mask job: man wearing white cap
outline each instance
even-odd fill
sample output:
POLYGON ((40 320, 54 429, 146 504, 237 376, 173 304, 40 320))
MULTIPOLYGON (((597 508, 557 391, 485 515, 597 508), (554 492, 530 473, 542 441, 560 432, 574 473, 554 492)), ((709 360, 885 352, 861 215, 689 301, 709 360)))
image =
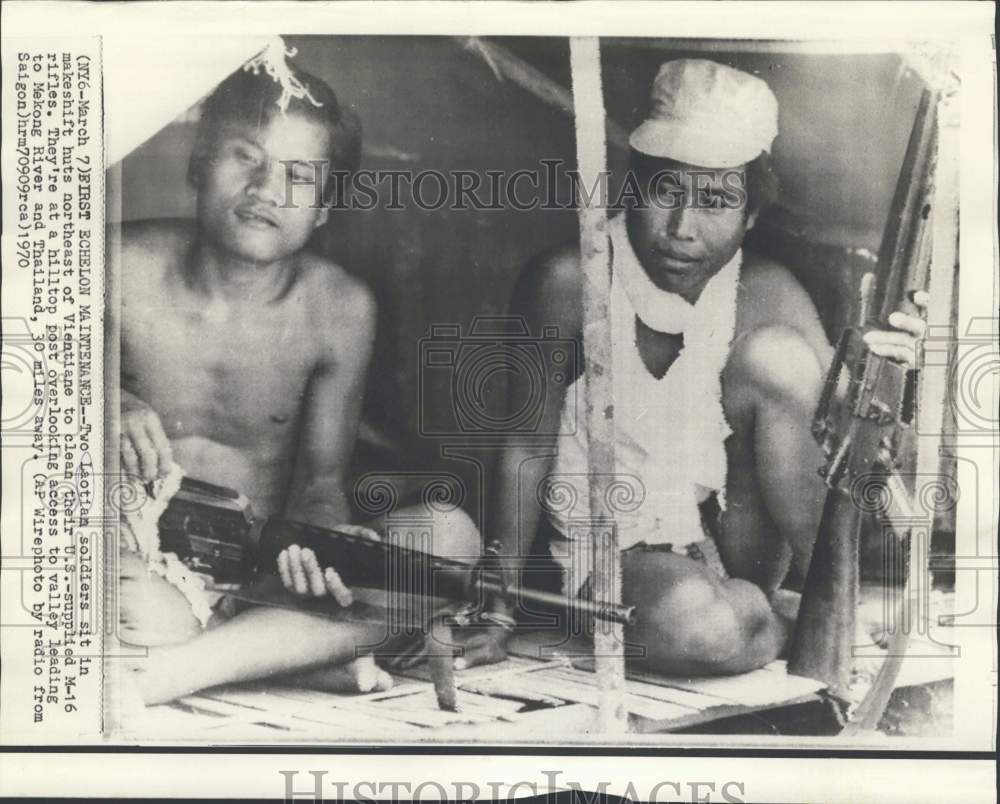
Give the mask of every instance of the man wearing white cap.
MULTIPOLYGON (((742 249, 743 238, 777 191, 769 153, 778 131, 778 104, 766 81, 708 60, 682 59, 663 64, 653 84, 651 113, 631 134, 631 173, 639 196, 609 225, 612 254, 611 312, 617 475, 630 490, 614 513, 618 525, 624 601, 638 607, 638 623, 626 636, 643 647, 648 667, 671 674, 739 673, 763 665, 781 654, 790 626, 772 607, 774 594, 793 566, 802 574, 808 566, 825 490, 814 469, 822 462, 809 428, 832 352, 809 296, 787 268, 742 249)), ((527 547, 515 534, 537 534, 562 568, 566 594, 587 594, 589 565, 588 541, 573 534, 573 520, 587 519, 587 436, 571 402, 582 376, 560 383, 552 379, 539 432, 559 433, 545 449, 509 447, 503 455, 492 533, 503 541, 506 555, 521 555, 527 547)), ((536 335, 551 327, 582 344, 582 276, 576 244, 542 254, 521 276, 512 301, 512 313, 523 315, 536 335)), ((905 362, 924 329, 921 320, 897 312, 891 322, 898 330, 868 335, 872 350, 905 362)), ((496 630, 471 636, 463 662, 473 664, 502 656, 503 635, 496 630)))

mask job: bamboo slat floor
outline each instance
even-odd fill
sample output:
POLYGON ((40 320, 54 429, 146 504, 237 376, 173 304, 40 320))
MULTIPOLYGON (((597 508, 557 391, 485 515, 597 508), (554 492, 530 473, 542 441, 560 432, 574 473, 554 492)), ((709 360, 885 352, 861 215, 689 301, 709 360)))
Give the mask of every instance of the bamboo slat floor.
MULTIPOLYGON (((567 742, 589 739, 597 703, 597 686, 586 644, 569 641, 560 646, 561 656, 543 648, 552 638, 536 633, 515 634, 508 646, 509 657, 505 662, 457 673, 458 712, 440 711, 425 665, 396 676, 393 690, 361 695, 337 694, 272 683, 233 685, 199 692, 169 705, 148 708, 128 732, 162 740, 210 742, 414 742, 418 741, 567 742)), ((755 671, 738 675, 695 678, 667 677, 630 670, 627 697, 631 730, 636 733, 669 732, 736 716, 819 700, 824 686, 818 681, 788 674, 784 660, 777 660, 755 671)), ((938 628, 935 641, 929 634, 914 634, 898 686, 922 684, 952 677, 952 664, 938 628)))

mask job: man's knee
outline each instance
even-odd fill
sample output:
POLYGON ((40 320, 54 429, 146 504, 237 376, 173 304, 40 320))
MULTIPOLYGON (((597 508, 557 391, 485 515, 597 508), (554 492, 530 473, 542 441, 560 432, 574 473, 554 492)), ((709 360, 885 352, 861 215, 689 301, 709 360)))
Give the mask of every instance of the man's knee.
POLYGON ((710 581, 700 574, 690 574, 674 580, 658 599, 645 601, 638 608, 638 620, 633 637, 645 648, 647 660, 657 665, 679 661, 717 664, 730 659, 739 635, 738 621, 732 608, 710 581))
POLYGON ((823 368, 816 353, 799 331, 787 325, 771 325, 752 330, 737 340, 731 351, 728 367, 737 376, 759 386, 763 380, 766 386, 796 387, 818 381, 823 375, 823 368))
POLYGON ((193 613, 189 602, 177 588, 158 575, 148 569, 144 560, 134 552, 126 551, 119 556, 119 594, 120 638, 128 644, 150 647, 185 643, 202 632, 201 625, 193 613))
POLYGON ((423 506, 415 506, 385 519, 385 537, 396 544, 417 549, 443 557, 474 560, 481 555, 481 539, 479 531, 472 519, 460 508, 441 510, 423 506))
POLYGON ((466 558, 477 559, 481 554, 481 538, 479 530, 469 515, 460 508, 435 513, 433 520, 435 537, 434 550, 435 554, 453 558, 466 558))
POLYGON ((656 602, 638 609, 639 622, 629 637, 646 649, 645 664, 663 672, 716 673, 742 672, 761 666, 776 657, 781 645, 770 634, 772 614, 762 593, 756 589, 758 599, 751 600, 742 588, 738 596, 731 594, 724 584, 745 584, 741 581, 721 582, 698 571, 676 579, 656 602))

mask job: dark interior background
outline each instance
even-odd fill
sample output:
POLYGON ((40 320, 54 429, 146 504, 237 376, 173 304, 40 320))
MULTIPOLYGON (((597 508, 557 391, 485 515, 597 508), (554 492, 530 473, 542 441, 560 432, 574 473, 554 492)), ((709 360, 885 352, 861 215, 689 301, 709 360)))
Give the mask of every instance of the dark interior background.
MULTIPOLYGON (((860 274, 873 265, 919 97, 920 83, 896 55, 816 55, 725 51, 715 43, 710 53, 698 41, 604 40, 601 45, 607 115, 628 132, 644 118, 651 82, 661 62, 684 55, 712 58, 763 77, 771 86, 780 104, 780 134, 773 150, 782 184, 780 200, 751 233, 751 245, 786 261, 811 293, 832 339, 851 313, 860 274)), ((573 211, 421 211, 411 205, 404 211, 335 211, 314 244, 372 286, 379 303, 378 337, 365 406, 365 434, 358 456, 358 468, 436 469, 457 474, 470 485, 466 505, 474 516, 479 508, 479 474, 469 463, 442 457, 441 448, 466 439, 420 436, 418 406, 451 406, 447 383, 431 389, 419 405, 420 340, 437 324, 458 324, 466 333, 475 315, 502 315, 519 271, 533 254, 578 235, 573 211)), ((573 119, 510 80, 499 80, 485 59, 465 41, 444 37, 324 37, 286 37, 299 51, 296 63, 329 81, 342 101, 356 108, 365 126, 364 168, 505 171, 539 167, 542 159, 574 160, 573 119)), ((192 215, 194 197, 184 178, 198 113, 194 108, 128 156, 122 168, 122 209, 127 219, 192 215)), ((548 38, 492 38, 491 42, 568 90, 570 84, 568 41, 548 38)), ((627 153, 610 145, 609 168, 620 174, 627 153)), ((485 389, 499 398, 503 386, 495 383, 485 389)))

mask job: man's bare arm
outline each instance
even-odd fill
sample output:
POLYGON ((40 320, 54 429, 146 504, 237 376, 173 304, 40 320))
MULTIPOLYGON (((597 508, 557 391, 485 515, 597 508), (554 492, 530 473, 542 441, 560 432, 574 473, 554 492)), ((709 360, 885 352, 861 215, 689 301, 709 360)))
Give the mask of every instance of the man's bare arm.
POLYGON ((755 470, 767 512, 781 536, 790 545, 795 562, 803 573, 808 569, 826 488, 817 472, 822 460, 822 454, 811 433, 811 421, 821 392, 826 366, 800 334, 786 326, 764 328, 751 334, 742 349, 757 392, 754 408, 753 443, 755 470))
POLYGON ((305 394, 295 469, 285 513, 289 517, 321 526, 334 527, 349 522, 350 509, 344 486, 346 474, 353 453, 366 375, 370 359, 375 329, 376 308, 370 293, 361 286, 354 286, 349 300, 341 297, 336 300, 337 315, 346 316, 324 334, 327 341, 324 359, 316 367, 305 394))
MULTIPOLYGON (((489 518, 484 536, 487 541, 499 541, 502 556, 521 557, 528 554, 542 514, 535 491, 550 469, 556 450, 556 437, 567 383, 575 378, 569 377, 557 384, 549 371, 542 371, 547 383, 538 429, 533 433, 516 433, 508 435, 499 455, 495 483, 490 492, 489 518)), ((558 337, 579 339, 581 310, 578 254, 575 247, 565 247, 540 256, 522 272, 512 296, 508 313, 522 318, 532 336, 539 337, 545 327, 558 327, 558 337)), ((455 661, 459 668, 500 661, 505 657, 504 644, 509 633, 501 626, 472 629, 471 635, 456 634, 464 649, 464 655, 455 661)), ((526 397, 526 389, 513 384, 509 390, 510 405, 521 405, 526 397)), ((504 601, 497 599, 493 602, 500 614, 512 614, 504 601)))
MULTIPOLYGON (((747 289, 765 305, 780 304, 760 317, 773 322, 744 333, 734 344, 731 360, 739 365, 740 373, 754 390, 753 434, 755 470, 768 519, 791 548, 800 572, 807 572, 827 488, 817 472, 824 458, 811 433, 811 424, 833 354, 810 298, 786 270, 771 267, 747 277, 747 289)), ((865 339, 874 352, 905 362, 915 353, 916 342, 923 334, 923 322, 914 316, 897 316, 890 321, 895 330, 870 332, 865 339)))
MULTIPOLYGON (((537 488, 549 471, 556 451, 557 437, 566 388, 576 378, 570 375, 558 383, 549 371, 542 371, 546 383, 541 414, 536 432, 510 434, 500 457, 498 480, 493 496, 491 526, 488 531, 489 538, 500 540, 506 555, 525 554, 530 546, 542 515, 538 501, 537 488)), ((523 272, 512 295, 509 313, 523 319, 532 336, 540 337, 544 328, 556 327, 558 338, 576 340, 579 347, 582 309, 578 251, 575 246, 561 248, 540 257, 523 272)), ((508 392, 513 406, 529 396, 528 389, 517 385, 518 381, 529 382, 529 377, 515 377, 508 392)), ((578 368, 582 366, 582 355, 578 355, 578 368)))

